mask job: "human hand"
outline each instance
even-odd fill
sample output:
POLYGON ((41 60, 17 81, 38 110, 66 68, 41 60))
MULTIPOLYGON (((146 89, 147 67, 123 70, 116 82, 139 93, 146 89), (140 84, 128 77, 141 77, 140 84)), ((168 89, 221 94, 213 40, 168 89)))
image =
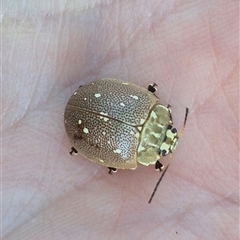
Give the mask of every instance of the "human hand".
POLYGON ((238 219, 238 170, 237 145, 238 133, 236 129, 239 120, 237 115, 238 73, 238 31, 237 27, 238 15, 238 1, 199 1, 195 2, 145 1, 102 1, 92 3, 88 1, 68 2, 64 5, 60 3, 44 1, 29 4, 6 2, 3 23, 3 118, 3 233, 6 239, 180 239, 237 239, 238 219), (154 166, 147 167, 139 166, 135 171, 127 170, 120 170, 113 176, 107 174, 107 169, 78 156, 72 157, 68 154, 70 147, 64 128, 62 114, 69 98, 78 86, 104 77, 120 78, 147 87, 149 83, 155 82, 159 85, 157 95, 163 105, 171 104, 174 124, 180 131, 183 121, 185 108, 189 106, 190 112, 185 131, 173 156, 173 161, 160 186, 151 204, 147 202, 160 175, 154 171, 154 166))

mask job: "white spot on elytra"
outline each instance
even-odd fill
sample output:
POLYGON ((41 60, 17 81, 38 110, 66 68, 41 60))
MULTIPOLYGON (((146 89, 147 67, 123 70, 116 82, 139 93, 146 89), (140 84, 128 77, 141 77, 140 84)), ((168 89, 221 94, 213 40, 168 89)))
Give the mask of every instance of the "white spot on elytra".
POLYGON ((109 114, 102 112, 99 113, 102 115, 108 116, 107 115, 109 114))
POLYGON ((87 134, 89 133, 89 130, 86 128, 85 129, 84 127, 83 132, 87 134))
POLYGON ((138 100, 138 96, 134 95, 131 95, 129 96, 136 100, 138 100))
POLYGON ((73 95, 76 95, 77 94, 77 90, 76 93, 75 91, 73 95))
POLYGON ((112 151, 115 153, 116 153, 120 154, 121 152, 121 150, 120 149, 116 149, 112 151))
POLYGON ((111 144, 111 142, 109 141, 106 142, 109 144, 111 144))
POLYGON ((120 105, 124 107, 126 105, 124 103, 120 103, 120 105))
POLYGON ((88 100, 86 99, 88 98, 84 98, 84 101, 88 100))
POLYGON ((105 162, 101 159, 98 160, 102 163, 103 163, 105 162))
POLYGON ((135 135, 136 137, 138 139, 140 134, 139 134, 137 131, 135 135))
POLYGON ((124 85, 128 85, 130 83, 125 82, 121 83, 124 85))
POLYGON ((103 119, 105 122, 109 120, 109 118, 101 116, 100 115, 100 119, 103 119))
POLYGON ((100 96, 102 95, 98 93, 94 95, 96 98, 102 97, 100 96))
POLYGON ((82 122, 79 118, 78 123, 79 124, 83 123, 82 122))
POLYGON ((140 119, 140 124, 142 125, 145 121, 145 119, 140 119))
POLYGON ((106 132, 102 132, 102 133, 105 137, 106 133, 106 132))

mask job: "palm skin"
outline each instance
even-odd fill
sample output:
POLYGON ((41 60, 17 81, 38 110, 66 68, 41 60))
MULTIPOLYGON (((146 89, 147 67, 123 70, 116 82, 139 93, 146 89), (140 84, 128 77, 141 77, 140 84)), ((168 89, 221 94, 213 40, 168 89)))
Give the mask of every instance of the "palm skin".
MULTIPOLYGON (((116 2, 102 1, 91 4, 87 1, 72 2, 61 6, 42 1, 38 6, 9 2, 5 4, 3 23, 3 89, 2 93, 3 131, 2 177, 3 183, 3 239, 46 239, 225 239, 238 239, 238 108, 238 56, 237 1, 221 1, 173 2, 172 1, 126 1, 116 2), (63 113, 67 100, 78 86, 103 77, 109 77, 127 80, 146 87, 153 82, 158 83, 158 96, 161 104, 171 104, 174 126, 181 130, 186 106, 190 111, 185 131, 173 156, 173 160, 151 204, 147 202, 160 175, 154 171, 154 166, 147 167, 139 166, 135 171, 123 170, 114 175, 109 175, 106 168, 85 159, 79 155, 72 157, 68 154, 70 147, 64 128, 63 113)), ((166 157, 162 161, 166 162, 170 159, 166 157)))

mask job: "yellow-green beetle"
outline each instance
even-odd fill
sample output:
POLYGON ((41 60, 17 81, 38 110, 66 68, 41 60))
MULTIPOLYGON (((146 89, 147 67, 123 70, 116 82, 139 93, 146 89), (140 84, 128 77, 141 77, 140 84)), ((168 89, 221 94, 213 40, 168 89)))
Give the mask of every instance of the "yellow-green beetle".
POLYGON ((149 85, 148 90, 129 82, 115 79, 102 79, 95 82, 90 83, 80 87, 70 98, 65 109, 64 118, 65 128, 72 147, 70 154, 79 152, 85 157, 94 162, 105 166, 110 169, 109 173, 118 169, 135 169, 138 163, 147 166, 151 164, 155 164, 155 168, 162 170, 163 166, 158 160, 162 156, 164 156, 174 151, 178 142, 178 137, 177 130, 172 125, 172 120, 170 106, 159 105, 158 98, 154 95, 156 84, 149 85))

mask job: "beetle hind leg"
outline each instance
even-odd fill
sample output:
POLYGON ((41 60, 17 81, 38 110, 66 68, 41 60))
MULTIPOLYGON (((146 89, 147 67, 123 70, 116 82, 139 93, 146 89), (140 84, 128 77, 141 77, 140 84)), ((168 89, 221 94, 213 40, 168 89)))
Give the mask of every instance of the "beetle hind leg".
POLYGON ((118 172, 117 171, 117 169, 116 168, 108 167, 109 171, 108 173, 110 174, 118 172))
POLYGON ((73 147, 71 147, 71 151, 69 152, 71 156, 72 155, 74 154, 77 155, 78 153, 78 151, 73 147))

